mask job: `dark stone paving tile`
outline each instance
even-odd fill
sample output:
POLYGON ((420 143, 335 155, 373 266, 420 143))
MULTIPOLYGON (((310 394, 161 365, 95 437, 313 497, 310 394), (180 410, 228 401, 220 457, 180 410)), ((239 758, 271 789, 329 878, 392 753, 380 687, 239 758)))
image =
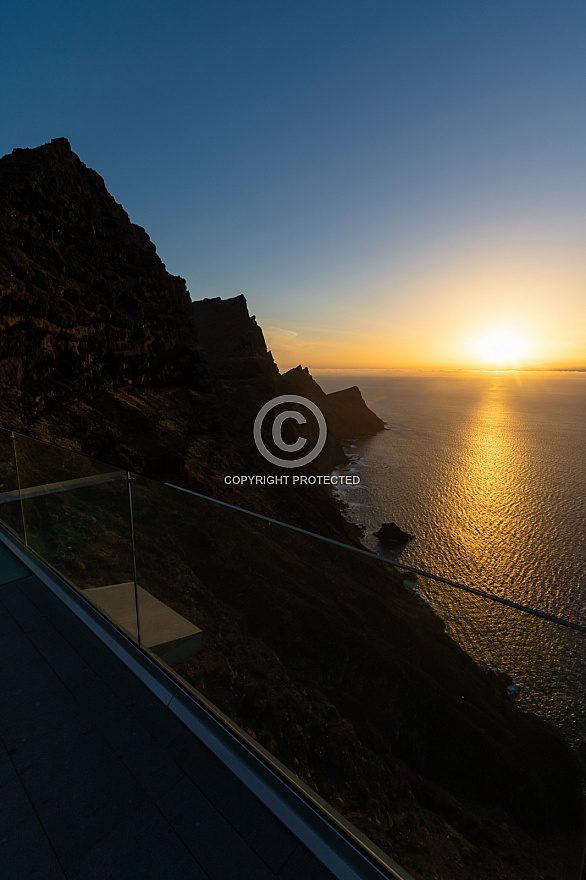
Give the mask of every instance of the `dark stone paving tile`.
POLYGON ((18 623, 5 607, 1 601, 0 604, 0 637, 16 631, 20 630, 18 623))
POLYGON ((136 719, 129 720, 100 726, 100 731, 115 752, 149 795, 154 799, 163 794, 185 776, 181 769, 173 760, 165 748, 155 741, 136 719))
POLYGON ((110 680, 126 670, 126 666, 116 657, 114 653, 95 636, 83 623, 83 630, 79 633, 72 629, 65 637, 80 654, 88 665, 93 669, 95 673, 106 680, 110 680))
MULTIPOLYGON (((45 759, 31 762, 21 773, 21 779, 60 861, 66 871, 82 857, 87 850, 112 831, 146 800, 146 794, 102 737, 93 730, 80 733, 74 741, 61 730, 61 737, 47 737, 45 744, 47 749, 45 759)), ((20 758, 27 756, 21 753, 20 758)))
POLYGON ((6 749, 0 740, 0 788, 7 783, 12 781, 17 778, 11 759, 6 749))
POLYGON ((152 804, 138 810, 123 824, 84 854, 74 867, 68 871, 68 880, 155 880, 207 880, 207 877, 187 848, 152 804))
POLYGON ((154 694, 146 688, 134 674, 126 666, 118 674, 109 678, 108 683, 112 690, 123 703, 130 708, 135 716, 150 720, 158 716, 164 719, 169 714, 168 710, 154 694))
MULTIPOLYGON (((38 606, 41 612, 46 613, 48 624, 53 627, 60 637, 77 650, 83 648, 84 642, 93 635, 88 629, 70 610, 63 606, 64 611, 63 616, 59 616, 51 615, 47 609, 47 613, 39 601, 38 606)), ((60 601, 51 596, 51 601, 56 604, 60 601)), ((34 603, 37 604, 36 598, 34 603)))
POLYGON ((32 818, 35 818, 35 813, 24 788, 18 777, 14 776, 12 780, 0 787, 0 839, 9 834, 15 826, 32 818))
POLYGON ((130 711, 120 702, 101 678, 96 675, 91 670, 85 679, 77 680, 69 680, 66 675, 66 683, 86 716, 94 722, 98 728, 109 727, 114 723, 122 723, 129 722, 132 718, 130 711))
MULTIPOLYGON (((47 603, 54 601, 54 594, 47 586, 40 581, 38 577, 31 572, 29 572, 29 576, 21 581, 19 584, 20 589, 30 598, 39 597, 46 597, 47 603)), ((62 607, 62 603, 59 603, 62 607)))
POLYGON ((204 748, 196 748, 191 750, 188 758, 181 765, 187 774, 216 808, 238 832, 241 836, 273 871, 279 871, 298 845, 297 840, 217 758, 204 748))
POLYGON ((31 575, 31 577, 19 582, 19 588, 36 606, 39 610, 43 612, 48 620, 55 626, 58 622, 65 624, 75 621, 78 629, 84 626, 65 604, 58 599, 53 592, 36 577, 31 575))
POLYGON ((308 880, 335 880, 332 874, 313 856, 304 848, 298 845, 294 852, 282 868, 278 873, 278 880, 308 880))
POLYGON ((196 787, 191 781, 186 778, 171 789, 168 793, 158 800, 157 805, 177 833, 188 847, 205 872, 213 880, 274 880, 275 875, 262 861, 196 787))
POLYGON ((5 592, 3 596, 3 603, 12 615, 19 623, 23 630, 27 633, 31 633, 39 629, 43 630, 47 625, 46 617, 19 587, 16 584, 13 590, 5 592))
POLYGON ((124 673, 109 681, 108 684, 123 703, 154 739, 166 748, 175 760, 182 753, 187 751, 195 740, 194 736, 176 716, 155 696, 142 684, 130 670, 125 669, 124 673))
MULTIPOLYGON (((59 658, 67 661, 75 657, 82 658, 79 653, 53 624, 47 620, 42 630, 35 631, 31 636, 37 648, 42 655, 48 658, 59 658)), ((90 667, 84 662, 85 669, 90 670, 90 667)))
POLYGON ((164 745, 173 759, 178 763, 181 757, 188 754, 194 743, 203 748, 200 742, 185 726, 178 718, 168 711, 166 724, 162 718, 157 720, 153 719, 151 724, 147 724, 143 719, 142 723, 156 741, 164 745))
POLYGON ((0 672, 3 678, 6 676, 7 672, 14 668, 19 668, 31 661, 40 660, 40 655, 29 638, 18 628, 0 637, 0 672))
MULTIPOLYGON (((47 620, 45 626, 29 634, 35 649, 70 692, 76 696, 82 705, 87 704, 92 706, 96 712, 102 708, 99 693, 100 688, 104 688, 103 682, 77 652, 47 620), (91 699, 86 695, 89 690, 94 695, 91 699)), ((110 691, 110 701, 119 703, 110 691)))
POLYGON ((27 735, 16 741, 14 746, 10 750, 10 759, 16 773, 21 777, 35 768, 51 761, 54 755, 64 755, 72 748, 74 748, 82 735, 90 733, 93 729, 92 722, 80 713, 76 717, 64 719, 63 723, 48 731, 36 729, 33 736, 27 735))
POLYGON ((9 880, 24 880, 30 878, 38 878, 44 880, 67 880, 42 828, 37 819, 33 818, 14 827, 8 835, 0 836, 0 876, 9 880))
POLYGON ((19 583, 21 590, 52 624, 59 633, 74 649, 80 653, 95 672, 105 678, 110 678, 120 674, 126 667, 88 628, 83 622, 41 583, 34 577, 19 583))
POLYGON ((69 687, 82 686, 84 682, 98 680, 97 676, 80 655, 61 635, 61 634, 48 622, 44 630, 36 632, 32 637, 37 650, 63 682, 69 687))
POLYGON ((44 659, 40 658, 13 669, 4 677, 0 691, 0 734, 8 750, 20 740, 37 736, 39 730, 46 731, 62 724, 79 713, 78 704, 44 659))

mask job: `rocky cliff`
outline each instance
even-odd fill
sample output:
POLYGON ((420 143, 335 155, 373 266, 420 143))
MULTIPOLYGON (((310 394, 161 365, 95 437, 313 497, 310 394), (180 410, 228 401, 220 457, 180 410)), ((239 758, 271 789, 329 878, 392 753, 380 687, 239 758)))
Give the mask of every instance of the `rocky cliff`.
MULTIPOLYGON (((167 272, 145 230, 131 223, 125 211, 108 192, 101 177, 82 163, 64 138, 34 149, 18 149, 0 160, 0 424, 134 470, 165 478, 215 497, 341 539, 355 541, 358 533, 346 523, 335 501, 324 487, 306 487, 301 495, 287 487, 227 488, 223 481, 226 474, 276 472, 257 452, 252 433, 255 415, 264 403, 282 392, 281 377, 255 318, 249 315, 244 296, 191 302, 184 280, 167 272)), ((330 434, 326 448, 312 468, 324 473, 345 459, 328 413, 330 434)))
POLYGON ((0 160, 0 329, 0 382, 20 389, 30 410, 39 411, 52 401, 68 402, 83 393, 117 389, 126 385, 157 386, 181 383, 197 388, 205 378, 185 281, 167 273, 144 229, 131 223, 125 211, 109 194, 101 177, 82 163, 64 138, 35 149, 18 149, 0 160))
MULTIPOLYGON (((200 340, 215 374, 221 378, 225 405, 232 421, 236 421, 252 440, 252 418, 266 401, 280 395, 298 395, 316 403, 325 417, 328 431, 325 447, 312 466, 301 470, 308 473, 326 473, 347 460, 340 441, 350 435, 345 433, 346 425, 338 418, 328 402, 329 398, 313 378, 307 368, 297 367, 281 376, 271 354, 267 349, 263 334, 254 317, 249 315, 245 298, 241 295, 230 299, 215 298, 194 302, 192 306, 200 340)), ((302 429, 295 423, 286 423, 283 433, 287 442, 294 443, 302 434, 312 449, 317 440, 318 430, 316 422, 310 418, 302 429)), ((363 433, 375 433, 384 424, 368 410, 362 400, 364 408, 378 423, 375 429, 363 433)), ((266 469, 266 463, 257 459, 256 468, 266 469)), ((278 469, 272 468, 269 472, 278 473, 278 469)), ((288 409, 287 404, 279 409, 288 409)))
POLYGON ((280 386, 284 394, 298 394, 306 397, 316 403, 325 415, 329 431, 339 440, 370 436, 385 429, 385 423, 371 410, 367 406, 357 385, 327 395, 311 375, 308 369, 300 365, 281 375, 280 386))
POLYGON ((255 316, 250 316, 245 297, 240 295, 229 299, 207 298, 192 303, 191 308, 198 329, 199 339, 205 347, 209 361, 213 363, 220 374, 229 378, 248 377, 255 374, 264 374, 275 377, 278 375, 278 369, 267 347, 261 328, 257 324, 255 316))

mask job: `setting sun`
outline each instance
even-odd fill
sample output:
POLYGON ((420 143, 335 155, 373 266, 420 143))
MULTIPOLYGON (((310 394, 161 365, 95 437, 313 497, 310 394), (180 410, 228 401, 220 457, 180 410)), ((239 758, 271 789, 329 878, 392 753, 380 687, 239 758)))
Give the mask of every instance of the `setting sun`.
POLYGON ((489 368, 517 367, 530 353, 531 347, 522 331, 507 327, 489 330, 471 339, 471 353, 489 368))

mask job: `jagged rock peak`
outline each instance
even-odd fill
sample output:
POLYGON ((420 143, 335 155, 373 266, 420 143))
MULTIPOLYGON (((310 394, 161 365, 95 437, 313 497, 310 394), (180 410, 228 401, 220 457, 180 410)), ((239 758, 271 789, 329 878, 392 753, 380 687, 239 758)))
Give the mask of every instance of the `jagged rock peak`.
POLYGON ((270 370, 276 373, 277 369, 270 352, 267 348, 263 333, 254 316, 250 316, 245 296, 241 294, 231 298, 205 298, 192 303, 192 311, 198 330, 198 336, 206 350, 206 355, 211 362, 217 363, 221 362, 225 367, 230 367, 226 363, 227 359, 258 358, 270 362, 270 370))
POLYGON ((105 191, 105 185, 103 180, 96 172, 84 165, 72 149, 69 140, 63 137, 52 139, 49 143, 33 148, 14 148, 10 154, 0 158, 0 191, 7 192, 17 189, 24 185, 33 185, 49 177, 52 171, 62 172, 65 168, 74 169, 76 173, 85 172, 94 179, 95 184, 100 181, 105 191))
POLYGON ((298 365, 284 373, 281 377, 281 385, 283 393, 296 394, 307 397, 319 405, 325 401, 326 394, 312 376, 308 368, 298 365))
POLYGON ((368 408, 357 386, 326 394, 309 372, 308 368, 300 365, 282 374, 280 382, 282 393, 300 395, 310 399, 320 407, 326 419, 330 431, 339 439, 353 438, 373 435, 385 427, 385 423, 368 408))
POLYGON ((84 165, 63 137, 34 149, 17 149, 0 160, 0 329, 0 383, 34 390, 34 408, 42 408, 47 400, 74 397, 78 392, 109 389, 127 385, 197 384, 201 368, 190 298, 183 279, 168 274, 145 230, 131 223, 124 209, 112 198, 100 176, 84 165))

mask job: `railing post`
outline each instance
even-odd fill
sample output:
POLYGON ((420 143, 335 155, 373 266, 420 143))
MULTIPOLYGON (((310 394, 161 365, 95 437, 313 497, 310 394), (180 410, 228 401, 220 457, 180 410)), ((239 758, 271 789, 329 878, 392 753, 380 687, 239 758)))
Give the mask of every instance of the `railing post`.
POLYGON ((135 548, 134 529, 134 494, 133 489, 134 477, 131 472, 127 471, 126 477, 128 492, 130 528, 133 576, 135 601, 135 605, 137 628, 137 639, 139 647, 141 646, 140 619, 138 596, 138 591, 135 548))
POLYGON ((22 489, 17 452, 17 445, 15 441, 15 432, 11 431, 13 446, 13 450, 18 486, 19 497, 23 530, 24 543, 27 547, 29 546, 28 542, 26 524, 22 495, 22 489))

